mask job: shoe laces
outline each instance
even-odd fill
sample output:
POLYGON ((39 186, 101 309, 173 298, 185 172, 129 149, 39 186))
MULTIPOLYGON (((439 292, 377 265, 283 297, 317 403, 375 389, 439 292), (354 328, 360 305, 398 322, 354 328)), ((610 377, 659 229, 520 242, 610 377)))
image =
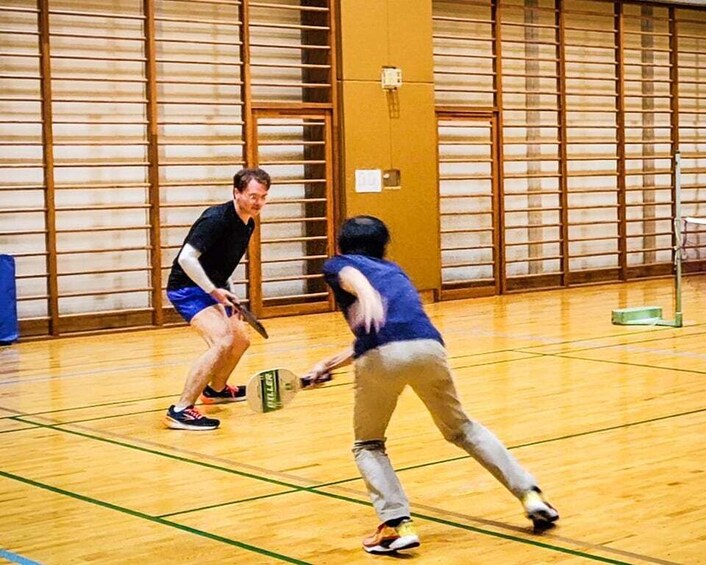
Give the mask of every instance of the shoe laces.
POLYGON ((194 419, 202 419, 204 416, 192 405, 187 407, 183 410, 184 414, 194 419))
POLYGON ((401 523, 395 528, 397 532, 400 536, 413 535, 416 533, 413 524, 411 520, 406 520, 401 523))

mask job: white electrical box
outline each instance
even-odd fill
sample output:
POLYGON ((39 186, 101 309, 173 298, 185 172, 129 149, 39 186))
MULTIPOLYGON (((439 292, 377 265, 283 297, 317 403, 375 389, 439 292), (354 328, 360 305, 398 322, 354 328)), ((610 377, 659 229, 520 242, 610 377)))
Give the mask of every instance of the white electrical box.
POLYGON ((384 66, 382 69, 381 82, 382 88, 386 90, 395 90, 401 87, 402 83, 402 72, 400 68, 388 66, 384 66))
POLYGON ((369 193, 382 192, 382 170, 378 169, 355 169, 355 190, 359 193, 369 193))

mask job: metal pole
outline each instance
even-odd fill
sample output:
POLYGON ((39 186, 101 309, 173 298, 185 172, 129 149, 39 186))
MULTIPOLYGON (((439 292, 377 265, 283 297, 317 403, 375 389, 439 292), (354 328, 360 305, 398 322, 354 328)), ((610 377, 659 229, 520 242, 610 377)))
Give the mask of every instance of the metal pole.
POLYGON ((675 216, 674 222, 675 242, 675 300, 675 314, 674 327, 682 327, 683 322, 682 309, 681 280, 682 276, 682 255, 683 249, 682 228, 681 205, 681 178, 680 151, 675 151, 675 216))

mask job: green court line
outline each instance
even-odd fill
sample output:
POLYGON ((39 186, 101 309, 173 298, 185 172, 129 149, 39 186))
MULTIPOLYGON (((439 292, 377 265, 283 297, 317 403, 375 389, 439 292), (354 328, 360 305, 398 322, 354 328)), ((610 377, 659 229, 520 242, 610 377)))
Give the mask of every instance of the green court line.
MULTIPOLYGON (((576 352, 587 351, 606 348, 614 348, 646 343, 657 342, 676 339, 682 339, 706 335, 706 332, 696 332, 683 336, 676 336, 672 335, 632 341, 625 343, 607 344, 575 349, 569 352, 576 352)), ((595 341, 606 338, 591 338, 591 339, 571 341, 564 343, 550 344, 539 346, 530 346, 512 349, 518 352, 525 352, 524 350, 540 347, 551 347, 568 344, 579 343, 582 341, 595 341)), ((659 329, 676 329, 664 326, 659 329)), ((553 353, 548 353, 536 352, 539 354, 550 355, 553 353)), ((558 352, 555 354, 570 353, 568 352, 558 352)), ((535 353, 535 352, 525 351, 528 353, 535 353)), ((650 334, 655 333, 650 331, 650 334)))
MULTIPOLYGON (((549 347, 606 339, 621 338, 626 334, 612 334, 607 336, 590 337, 573 340, 558 341, 550 344, 530 345, 519 348, 511 348, 487 351, 483 351, 461 355, 448 355, 448 359, 461 359, 489 355, 505 353, 521 353, 529 355, 545 355, 545 354, 524 350, 540 347, 549 347)), ((22 415, 41 415, 98 407, 132 403, 165 398, 174 398, 174 394, 128 400, 112 401, 108 402, 69 408, 37 412, 27 413, 22 415)), ((638 330, 639 326, 634 326, 635 331, 631 335, 642 333, 647 334, 653 334, 655 329, 649 330, 638 330)), ((616 347, 627 344, 622 343, 613 345, 597 346, 594 348, 607 347, 616 347)), ((658 341, 664 338, 660 338, 653 340, 636 341, 630 343, 642 343, 648 341, 658 341)), ((342 374, 352 373, 352 369, 344 369, 339 372, 342 374)), ((668 330, 676 328, 657 326, 656 329, 662 330, 668 330)), ((328 384, 327 388, 335 386, 343 386, 336 382, 335 384, 328 384)), ((693 324, 688 327, 699 327, 706 324, 693 324)), ((0 416, 0 419, 12 417, 13 416, 0 416)), ((702 333, 695 333, 694 336, 702 335, 702 333)), ((158 365, 149 365, 145 367, 153 367, 158 365)))
MULTIPOLYGON (((684 373, 706 374, 706 371, 658 366, 601 359, 596 359, 574 356, 572 352, 547 353, 524 351, 524 349, 513 349, 501 350, 490 353, 482 353, 456 357, 456 359, 485 355, 503 353, 518 353, 526 356, 513 359, 506 359, 469 365, 461 365, 452 367, 452 371, 514 362, 541 357, 556 357, 587 361, 592 361, 663 370, 671 370, 684 373)), ((109 406, 142 402, 164 398, 174 398, 174 395, 167 395, 131 400, 123 400, 69 408, 20 414, 23 416, 41 416, 109 406)), ((166 408, 153 409, 75 420, 71 420, 52 425, 68 425, 116 418, 124 416, 154 413, 162 411, 166 408)), ((662 340, 662 339, 634 341, 629 344, 619 344, 593 347, 575 350, 576 352, 585 351, 606 347, 610 348, 662 340)), ((351 385, 353 381, 346 381, 328 385, 324 388, 342 387, 351 385)), ((0 416, 0 419, 16 419, 19 415, 0 416)), ((0 431, 2 433, 23 431, 20 429, 0 431)), ((696 336, 703 334, 690 334, 696 336)))
POLYGON ((463 369, 471 369, 477 367, 482 367, 486 366, 499 365, 504 363, 508 363, 527 360, 547 356, 544 354, 540 353, 516 351, 517 350, 509 350, 506 352, 511 352, 523 354, 524 356, 511 359, 505 359, 479 363, 475 363, 468 365, 459 365, 450 367, 453 374, 453 372, 463 369))
MULTIPOLYGON (((5 419, 14 419, 21 416, 42 416, 89 409, 151 401, 166 398, 175 398, 175 394, 143 398, 131 400, 123 400, 79 406, 75 407, 2 416, 0 416, 0 420, 5 419)), ((549 354, 519 351, 509 349, 495 352, 474 354, 458 357, 459 358, 510 352, 518 353, 525 356, 514 359, 506 359, 470 365, 463 365, 456 367, 452 367, 452 370, 471 368, 525 360, 537 357, 542 357, 549 354)), ((55 425, 67 425, 108 419, 131 415, 147 414, 166 410, 166 408, 154 409, 89 418, 78 420, 71 420, 55 425)), ((347 386, 353 384, 352 380, 327 384, 325 388, 333 388, 347 386)), ((0 407, 6 410, 11 410, 10 408, 0 407)), ((18 430, 7 430, 10 431, 20 431, 18 430)))
MULTIPOLYGON (((418 517, 441 524, 491 536, 510 541, 521 541, 538 547, 592 560, 617 565, 632 565, 631 563, 596 555, 584 553, 580 551, 562 547, 535 540, 529 540, 508 534, 483 529, 478 527, 451 521, 443 518, 419 514, 413 511, 413 517, 418 517)), ((610 547, 606 550, 610 551, 610 547)))
MULTIPOLYGON (((577 344, 582 342, 604 340, 608 340, 622 338, 628 335, 637 335, 642 334, 649 335, 653 334, 657 331, 664 331, 673 330, 676 328, 664 326, 650 326, 651 329, 643 329, 639 326, 631 326, 635 331, 629 334, 616 334, 604 335, 596 337, 588 337, 577 339, 571 339, 549 343, 544 343, 536 345, 530 345, 505 349, 465 354, 463 355, 449 356, 449 359, 462 359, 464 358, 497 353, 516 352, 535 353, 523 350, 544 347, 552 347, 564 345, 577 344)), ((621 343, 612 345, 598 346, 596 347, 614 347, 626 344, 621 343)), ((693 324, 687 327, 700 327, 706 324, 693 324)), ((698 332, 685 337, 693 335, 701 335, 706 332, 698 332)), ((662 337, 654 340, 666 339, 662 337)), ((640 342, 630 342, 634 344, 640 342)))
MULTIPOLYGON (((291 490, 257 497, 168 514, 163 516, 169 516, 186 513, 269 497, 277 496, 294 492, 305 491, 346 501, 369 506, 369 503, 347 497, 320 491, 318 489, 356 480, 359 478, 350 479, 317 485, 312 487, 301 487, 272 479, 193 460, 112 440, 64 429, 59 427, 75 423, 122 416, 123 414, 56 424, 51 425, 22 420, 23 416, 48 414, 85 409, 102 406, 116 405, 168 397, 168 396, 132 401, 118 401, 94 405, 48 411, 20 416, 3 416, 37 427, 51 428, 61 432, 74 434, 91 439, 113 443, 121 446, 204 466, 283 486, 290 486, 291 490)), ((624 562, 585 553, 578 551, 488 530, 422 514, 414 513, 417 517, 459 528, 523 543, 527 543, 548 549, 566 553, 580 557, 608 563, 624 564, 624 562)), ((616 335, 599 338, 589 338, 532 346, 472 354, 449 358, 458 359, 509 352, 520 353, 533 357, 552 356, 589 361, 597 360, 571 356, 569 353, 546 353, 523 350, 541 347, 548 347, 623 336, 616 335)), ((687 412, 665 416, 594 430, 512 446, 508 449, 514 449, 598 433, 701 412, 706 409, 700 409, 687 412)), ((155 518, 145 514, 146 519, 158 522, 220 541, 248 549, 252 547, 210 533, 192 529, 166 520, 162 517, 155 518)), ((665 338, 655 338, 627 343, 609 344, 576 350, 583 351, 594 349, 609 348, 663 340, 665 338)), ((468 455, 401 468, 397 471, 414 469, 469 458, 468 455)), ((62 492, 60 489, 8 474, 0 470, 0 474, 43 488, 57 492, 62 492)), ((143 517, 141 513, 99 501, 93 501, 99 505, 143 517)), ((488 365, 528 359, 524 357, 519 359, 504 360, 458 367, 453 370, 488 365)), ((700 371, 692 371, 645 365, 636 365, 644 367, 695 373, 703 373, 700 371)), ((304 563, 273 553, 272 556, 294 563, 304 563)), ((93 500, 67 491, 68 495, 90 502, 93 500)), ((21 431, 34 428, 24 428, 20 430, 6 430, 0 433, 15 431, 21 431)), ((343 386, 351 384, 347 382, 328 386, 343 386)), ((695 333, 685 337, 699 336, 703 333, 695 333)), ((633 364, 621 362, 612 362, 627 365, 633 364)), ((672 339, 679 336, 671 336, 667 339, 672 339)), ((146 411, 154 412, 162 409, 146 411)), ((674 329, 665 327, 659 329, 674 329)), ((649 333, 655 333, 653 328, 649 333)))
POLYGON ((35 429, 40 426, 35 425, 31 425, 26 427, 13 429, 4 430, 0 430, 0 434, 18 432, 22 431, 35 429))
MULTIPOLYGON (((534 446, 606 432, 655 422, 705 412, 706 408, 702 408, 680 413, 656 417, 644 420, 581 432, 520 444, 508 446, 508 450, 513 450, 527 447, 534 446)), ((459 461, 472 458, 468 454, 404 467, 396 468, 397 472, 412 470, 453 462, 459 461)), ((320 488, 339 485, 360 480, 360 476, 321 484, 312 488, 320 488)))
MULTIPOLYGON (((137 511, 29 479, 0 470, 0 475, 5 477, 28 485, 136 517, 155 523, 171 527, 216 541, 258 553, 291 563, 309 565, 308 563, 261 548, 202 530, 167 520, 162 517, 154 516, 137 511)), ((473 532, 514 542, 518 542, 591 560, 620 565, 631 565, 627 563, 539 541, 485 529, 415 512, 414 517, 473 532)), ((311 491, 311 493, 346 502, 350 502, 370 507, 370 503, 349 497, 327 492, 311 491)))
MULTIPOLYGON (((504 540, 526 544, 583 558, 618 565, 631 565, 630 563, 590 554, 581 551, 563 547, 532 539, 525 538, 479 527, 461 523, 446 519, 416 512, 412 512, 412 516, 420 519, 434 522, 456 528, 462 529, 483 535, 499 538, 504 540)), ((339 500, 347 502, 352 502, 367 506, 371 506, 370 502, 366 502, 338 494, 314 490, 313 492, 339 500)), ((610 547, 605 550, 610 551, 610 547)))
MULTIPOLYGON (((170 394, 151 397, 146 397, 137 399, 113 401, 88 405, 36 412, 28 412, 19 414, 0 416, 0 420, 5 419, 11 419, 20 416, 39 416, 56 414, 65 412, 69 412, 125 404, 127 405, 136 403, 169 398, 175 399, 177 394, 170 394)), ((166 405, 164 408, 154 409, 130 413, 118 414, 102 417, 66 422, 64 423, 74 423, 90 421, 123 416, 162 411, 166 411, 166 405)), ((343 382, 336 382, 331 384, 327 384, 325 388, 331 388, 340 387, 352 384, 352 380, 343 382)), ((541 355, 539 354, 529 353, 528 355, 541 355)), ((6 410, 12 410, 8 408, 2 408, 6 410)))
POLYGON ((574 356, 568 352, 563 354, 546 354, 546 356, 564 358, 568 359, 602 363, 615 364, 625 366, 647 368, 656 370, 669 371, 701 375, 706 373, 704 370, 687 369, 672 367, 663 367, 654 365, 604 359, 597 359, 574 356))
MULTIPOLYGON (((511 446, 507 446, 509 450, 519 449, 527 447, 545 444, 621 429, 694 414, 706 411, 706 407, 699 409, 612 426, 564 435, 511 446)), ((15 432, 33 429, 37 427, 50 428, 92 439, 96 439, 156 454, 162 455, 186 462, 193 462, 193 460, 142 447, 103 438, 70 430, 64 430, 59 427, 82 422, 103 419, 118 416, 110 416, 88 420, 51 424, 37 423, 25 420, 20 416, 12 416, 16 420, 33 426, 16 430, 8 430, 0 433, 15 432)), ((359 480, 359 476, 325 483, 309 487, 299 487, 286 483, 269 479, 280 486, 292 486, 295 490, 285 492, 265 495, 246 500, 253 500, 257 498, 265 498, 296 491, 306 491, 353 482, 359 480)), ((471 457, 468 454, 450 458, 397 468, 397 472, 412 470, 468 459, 471 457)), ((249 475, 242 471, 230 470, 224 467, 198 462, 214 469, 227 471, 261 480, 266 480, 263 476, 249 475)), ((194 511, 210 508, 210 506, 194 509, 194 511)), ((186 513, 191 511, 184 511, 176 514, 186 513)), ((221 503, 226 505, 231 503, 221 503)))
POLYGON ((297 488, 286 491, 273 493, 225 502, 174 512, 157 515, 161 518, 172 517, 177 515, 186 514, 222 507, 265 499, 287 494, 299 492, 306 489, 297 488))
MULTIPOLYGON (((509 446, 508 450, 513 450, 533 446, 551 443, 564 440, 632 427, 654 422, 686 416, 706 411, 706 407, 693 410, 642 420, 560 436, 509 446)), ((188 462, 193 462, 193 460, 167 453, 92 435, 72 430, 61 429, 61 426, 72 425, 83 421, 48 424, 23 420, 24 416, 13 416, 12 418, 23 423, 29 424, 32 426, 15 430, 6 430, 0 433, 16 432, 36 429, 37 427, 53 429, 91 439, 95 439, 154 454, 158 454, 178 460, 188 462)), ((460 456, 397 468, 398 472, 417 469, 452 462, 469 459, 470 455, 460 455, 460 456)), ((307 490, 343 484, 355 481, 360 477, 355 477, 324 483, 311 487, 296 487, 296 490, 307 490)), ((236 471, 223 467, 206 463, 199 462, 197 463, 219 470, 224 470, 238 474, 247 475, 244 471, 236 471)), ((288 483, 271 480, 280 486, 294 486, 288 483)), ((266 479, 258 475, 248 475, 251 478, 266 479)), ((111 417, 105 417, 85 421, 91 421, 111 417)))
MULTIPOLYGON (((128 416, 132 416, 156 413, 166 413, 166 406, 154 409, 144 410, 133 412, 125 412, 117 414, 112 414, 104 416, 98 416, 89 418, 74 420, 70 420, 56 424, 57 425, 64 425, 75 424, 98 421, 128 416)), ((27 414, 27 416, 33 416, 40 415, 42 414, 27 414)))
POLYGON ((302 565, 310 565, 309 563, 262 548, 205 531, 170 521, 165 519, 96 499, 16 475, 0 470, 0 476, 51 492, 135 517, 179 530, 215 541, 287 562, 302 565))
POLYGON ((584 432, 580 432, 543 440, 538 440, 533 442, 529 442, 512 447, 511 449, 516 449, 548 443, 605 432, 656 422, 705 412, 706 408, 702 408, 670 415, 656 417, 640 421, 620 425, 612 426, 584 432))
MULTIPOLYGON (((688 373, 705 374, 706 371, 683 369, 631 363, 579 357, 575 357, 568 353, 552 353, 530 352, 519 350, 504 350, 499 353, 510 352, 523 354, 526 356, 518 358, 498 360, 489 362, 469 365, 461 365, 452 367, 453 371, 520 361, 525 361, 529 359, 545 357, 560 357, 585 361, 592 361, 621 364, 631 366, 636 366, 664 370, 671 370, 688 373)), ((118 401, 78 407, 12 415, 0 417, 0 419, 15 419, 20 417, 49 415, 80 410, 86 410, 106 406, 117 405, 135 402, 141 402, 163 398, 163 396, 158 396, 130 401, 118 401)), ((74 420, 70 420, 47 426, 68 425, 104 420, 126 416, 163 412, 165 408, 156 409, 145 410, 74 420)), ((324 388, 344 387, 354 383, 347 381, 328 385, 324 388)), ((16 432, 21 430, 6 430, 0 433, 16 432)), ((165 397, 172 398, 173 394, 165 397)), ((10 409, 1 407, 6 410, 10 409)))
MULTIPOLYGON (((652 422, 702 412, 704 408, 690 411, 624 424, 540 440, 508 447, 510 450, 568 439, 625 428, 652 422)), ((33 422, 21 419, 25 417, 74 410, 70 409, 11 416, 4 417, 28 424, 32 427, 0 431, 0 433, 7 433, 24 431, 33 429, 37 427, 52 428, 56 429, 60 426, 64 426, 119 417, 127 415, 135 415, 163 411, 158 409, 78 420, 48 424, 33 422)), ((542 357, 566 357, 572 359, 588 361, 595 361, 632 366, 639 366, 649 368, 701 374, 706 373, 706 371, 697 371, 682 369, 675 369, 606 360, 576 357, 565 354, 535 353, 531 355, 542 357)), ((396 471, 411 470, 471 458, 467 455, 454 457, 400 468, 396 471)), ((318 488, 346 483, 359 479, 355 477, 322 484, 312 488, 318 488)), ((96 439, 96 437, 69 430, 61 430, 84 436, 91 439, 96 439)), ((121 445, 152 452, 146 448, 115 442, 121 445)), ((488 364, 493 364, 524 359, 504 360, 488 364)), ((329 386, 343 386, 351 384, 347 382, 329 386)), ((306 490, 310 487, 302 487, 298 490, 306 490)), ((215 465, 215 469, 225 469, 215 465)), ((192 461, 183 457, 183 461, 192 461)), ((284 482, 282 486, 289 486, 284 482)), ((154 453, 162 453, 155 450, 154 453)))
MULTIPOLYGON (((286 492, 276 493, 216 504, 173 513, 160 515, 159 517, 168 517, 195 512, 240 504, 246 502, 250 502, 296 492, 296 490, 286 492)), ((436 522, 453 527, 470 530, 485 535, 493 530, 484 530, 480 528, 455 522, 449 521, 445 519, 414 512, 413 516, 418 518, 436 522)), ((615 561, 597 556, 599 561, 605 559, 607 563, 624 563, 619 561, 615 561)), ((619 552, 619 550, 614 550, 610 548, 599 547, 599 551, 601 550, 609 552, 619 552)), ((320 488, 334 483, 327 483, 312 488, 320 488)), ((504 534, 499 535, 506 536, 512 540, 510 541, 515 541, 514 537, 504 534)), ((570 549, 561 548, 560 550, 571 552, 570 549)), ((561 546, 552 546, 552 548, 557 547, 561 546)))
MULTIPOLYGON (((29 416, 46 415, 79 410, 126 404, 130 404, 166 398, 175 398, 176 394, 173 394, 129 400, 121 400, 74 407, 36 412, 22 413, 21 416, 29 416)), ((0 416, 0 420, 5 419, 12 418, 20 414, 14 414, 16 415, 0 416)))
POLYGON ((178 461, 194 464, 200 466, 270 483, 278 486, 303 490, 307 490, 309 487, 300 487, 292 483, 289 483, 243 471, 231 469, 218 465, 202 461, 193 460, 166 452, 148 448, 120 441, 61 427, 67 425, 63 423, 53 424, 45 424, 41 422, 33 422, 29 420, 25 420, 23 416, 14 416, 14 420, 34 425, 41 428, 50 429, 77 436, 135 450, 153 455, 157 455, 178 461))
MULTIPOLYGON (((448 356, 448 360, 459 360, 488 355, 495 355, 505 353, 518 353, 537 357, 546 356, 558 356, 572 352, 547 353, 528 350, 539 348, 545 348, 604 340, 624 338, 626 334, 612 334, 607 336, 590 337, 573 340, 558 341, 554 343, 525 346, 460 355, 448 356)), ((665 336, 622 343, 599 345, 572 350, 577 352, 605 348, 611 348, 658 341, 663 341, 667 339, 684 338, 695 336, 705 335, 706 332, 697 332, 684 336, 665 336)), ((527 357, 516 359, 507 359, 478 364, 453 366, 451 370, 456 370, 518 361, 527 359, 527 357)), ((664 326, 655 326, 653 330, 640 330, 627 335, 643 334, 652 335, 656 330, 665 331, 672 330, 676 328, 664 326)), ((706 324, 694 324, 688 327, 699 327, 706 324)))
MULTIPOLYGON (((317 490, 329 484, 316 485, 311 487, 300 487, 295 484, 253 474, 175 455, 81 432, 60 427, 65 424, 50 425, 26 421, 20 416, 16 416, 15 420, 70 434, 164 457, 175 460, 254 479, 281 486, 287 486, 291 489, 288 493, 300 491, 370 507, 372 503, 350 497, 324 491, 317 490)), ((535 546, 572 555, 586 559, 621 565, 631 565, 627 563, 598 556, 572 549, 556 546, 535 540, 455 522, 415 512, 414 516, 420 518, 494 537, 535 546)), ((106 506, 122 511, 121 507, 97 501, 106 506)), ((127 509, 123 509, 134 515, 142 515, 141 513, 127 509)), ((91 501, 88 497, 76 494, 75 497, 91 501)), ((163 520, 144 514, 149 519, 155 521, 163 520)), ((18 477, 18 479, 32 484, 31 480, 18 477)), ((50 489, 56 488, 37 483, 38 487, 45 486, 50 489)), ((188 528, 179 525, 174 523, 176 527, 188 528)), ((172 522, 164 520, 169 526, 172 522)), ((6 474, 0 470, 0 475, 6 474)), ((56 489, 57 493, 62 489, 56 489)))
MULTIPOLYGON (((625 334, 612 334, 607 336, 592 337, 573 340, 559 341, 551 344, 531 345, 519 348, 512 348, 488 351, 455 356, 448 355, 449 360, 458 360, 488 355, 495 355, 505 353, 518 353, 533 357, 567 355, 572 352, 545 353, 525 350, 541 347, 551 347, 584 342, 624 337, 625 334)), ((172 398, 176 396, 171 394, 130 400, 122 400, 60 409, 26 413, 21 414, 25 416, 49 415, 51 414, 125 404, 130 404, 168 398, 172 398)), ((673 339, 675 336, 633 341, 629 343, 607 344, 573 350, 577 352, 604 348, 610 348, 669 339, 673 339)), ((523 360, 529 357, 522 357, 518 359, 507 359, 471 365, 460 365, 451 368, 457 370, 523 360)), ((101 419, 123 416, 121 414, 89 419, 66 422, 64 424, 86 422, 101 419)), ((339 387, 352 383, 348 382, 337 382, 326 385, 326 388, 339 387)), ((654 329, 637 331, 633 333, 655 334, 654 329)), ((698 332, 685 337, 697 336, 706 334, 706 332, 698 332)), ((9 416, 0 416, 0 420, 14 418, 14 414, 9 416)), ((135 414, 154 412, 162 409, 130 413, 135 414)), ((655 329, 664 330, 669 330, 674 328, 660 326, 655 329)), ((695 324, 688 327, 699 327, 706 324, 695 324)), ((340 372, 346 374, 352 371, 346 369, 340 372)), ((576 358, 582 360, 592 360, 590 359, 576 358)))

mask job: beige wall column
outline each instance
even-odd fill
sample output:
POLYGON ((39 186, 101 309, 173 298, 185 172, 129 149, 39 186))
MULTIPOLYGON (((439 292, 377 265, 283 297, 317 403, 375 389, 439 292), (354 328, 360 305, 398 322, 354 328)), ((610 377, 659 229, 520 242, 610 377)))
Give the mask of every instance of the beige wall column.
POLYGON ((439 289, 440 283, 439 219, 436 120, 434 106, 431 0, 340 0, 338 87, 340 96, 342 215, 373 214, 385 221, 392 231, 393 240, 389 257, 406 269, 421 291, 439 289), (402 175, 399 187, 385 187, 378 193, 356 192, 356 173, 358 169, 398 169, 402 175), (387 92, 380 86, 383 65, 402 69, 402 86, 394 92, 387 92))

